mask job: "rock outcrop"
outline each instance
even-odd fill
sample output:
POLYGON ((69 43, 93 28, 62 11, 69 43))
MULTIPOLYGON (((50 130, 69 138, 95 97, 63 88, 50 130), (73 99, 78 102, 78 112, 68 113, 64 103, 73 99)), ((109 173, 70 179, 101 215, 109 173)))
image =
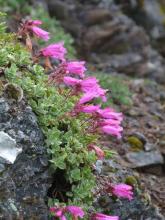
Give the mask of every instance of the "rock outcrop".
POLYGON ((50 14, 57 17, 61 22, 65 29, 73 35, 80 54, 95 65, 99 69, 108 72, 116 71, 120 73, 123 73, 140 77, 148 77, 156 80, 161 83, 165 83, 165 68, 164 61, 160 54, 151 46, 150 40, 145 31, 142 27, 136 25, 134 21, 126 15, 122 13, 119 6, 118 6, 112 1, 100 0, 96 1, 66 0, 62 1, 58 0, 47 1, 50 14))
POLYGON ((44 144, 44 138, 42 132, 38 126, 36 117, 29 106, 23 100, 19 103, 1 96, 0 99, 0 218, 5 220, 26 219, 30 220, 37 219, 44 220, 48 219, 48 209, 46 203, 48 189, 50 186, 50 176, 48 172, 48 161, 47 150, 44 144))

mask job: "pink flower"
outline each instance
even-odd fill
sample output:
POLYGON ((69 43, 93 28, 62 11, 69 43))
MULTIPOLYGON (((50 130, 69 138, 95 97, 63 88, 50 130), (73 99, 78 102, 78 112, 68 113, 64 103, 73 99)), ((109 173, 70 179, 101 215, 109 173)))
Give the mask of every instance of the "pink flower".
POLYGON ((91 220, 119 220, 119 217, 117 216, 110 216, 100 213, 95 213, 97 214, 93 214, 91 218, 91 220))
POLYGON ((101 132, 106 133, 104 134, 108 134, 118 137, 116 138, 121 138, 121 133, 123 129, 122 127, 118 126, 105 125, 105 126, 100 127, 101 132))
POLYGON ((78 217, 83 218, 84 214, 84 212, 80 207, 74 206, 68 206, 67 205, 66 210, 72 214, 72 216, 76 217, 77 218, 78 217))
POLYGON ((90 145, 89 148, 89 149, 94 150, 99 160, 100 160, 104 159, 105 155, 103 150, 98 147, 94 145, 90 145))
POLYGON ((111 119, 106 119, 102 120, 99 124, 101 126, 111 125, 112 126, 119 126, 121 122, 119 120, 111 119))
POLYGON ((34 34, 35 36, 36 34, 36 37, 40 38, 46 41, 49 40, 50 36, 49 38, 49 32, 45 31, 42 29, 36 26, 32 26, 31 29, 34 34))
POLYGON ((83 104, 89 102, 95 98, 97 98, 101 97, 104 102, 106 99, 106 97, 104 96, 102 96, 102 94, 96 92, 98 91, 95 92, 90 92, 84 93, 84 95, 80 98, 79 103, 79 104, 83 104))
POLYGON ((94 95, 91 93, 86 93, 80 98, 79 103, 80 104, 84 104, 94 99, 94 95))
POLYGON ((57 217, 61 220, 66 220, 66 218, 64 214, 65 210, 65 208, 63 208, 51 207, 50 210, 50 212, 54 214, 55 216, 56 217, 57 217))
POLYGON ((66 68, 69 73, 76 74, 80 76, 82 78, 84 77, 84 73, 86 70, 85 65, 84 67, 85 63, 84 61, 70 61, 69 63, 68 61, 66 68))
POLYGON ((108 107, 104 109, 99 109, 97 110, 98 124, 99 129, 102 133, 109 134, 115 136, 117 136, 117 138, 121 138, 121 133, 123 129, 120 125, 123 118, 122 113, 118 113, 116 112, 112 109, 108 107))
POLYGON ((60 43, 51 44, 48 46, 42 49, 40 50, 42 51, 40 51, 43 56, 48 57, 52 57, 56 59, 63 60, 61 61, 65 60, 64 57, 67 52, 65 48, 64 47, 64 43, 62 42, 58 42, 60 43))
POLYGON ((97 106, 93 105, 85 105, 87 106, 82 106, 81 108, 81 112, 88 113, 96 113, 99 108, 99 106, 95 105, 97 106))
POLYGON ((121 122, 123 120, 123 116, 122 113, 118 113, 116 112, 112 109, 108 107, 104 109, 100 109, 99 108, 98 113, 101 117, 109 119, 113 119, 117 120, 121 122))
POLYGON ((93 98, 101 97, 103 99, 101 100, 105 102, 106 100, 105 93, 106 95, 106 90, 102 89, 98 83, 98 80, 94 77, 89 77, 85 79, 84 79, 81 83, 82 90, 83 92, 93 94, 93 98))
POLYGON ((76 93, 80 92, 84 92, 84 94, 82 98, 80 100, 79 104, 82 104, 90 101, 95 98, 99 98, 99 97, 104 101, 106 101, 106 97, 105 96, 106 90, 102 89, 97 83, 98 82, 96 78, 94 77, 90 77, 83 80, 78 80, 72 77, 64 77, 64 80, 65 84, 75 87, 76 93))
POLYGON ((97 82, 98 84, 98 80, 94 77, 89 77, 85 79, 81 82, 82 90, 82 91, 87 93, 88 92, 93 92, 98 85, 97 82))
POLYGON ((25 22, 25 28, 28 28, 26 29, 32 31, 35 36, 36 34, 36 37, 40 38, 46 41, 50 38, 49 36, 49 32, 47 32, 40 28, 38 26, 42 24, 42 21, 38 20, 29 20, 25 22))
POLYGON ((50 208, 50 212, 52 212, 53 213, 55 217, 59 218, 61 220, 67 220, 64 214, 67 212, 69 212, 73 217, 78 218, 78 217, 83 218, 84 214, 83 209, 82 211, 81 207, 75 206, 68 206, 66 207, 59 207, 61 208, 56 207, 52 207, 50 208))
POLYGON ((75 86, 80 85, 81 80, 75 79, 77 78, 69 77, 64 77, 63 80, 66 85, 71 86, 75 86))
POLYGON ((38 20, 30 20, 32 21, 28 21, 28 23, 29 25, 38 26, 42 24, 42 21, 38 20))
POLYGON ((112 187, 112 193, 118 197, 125 198, 129 198, 127 199, 132 200, 133 198, 132 186, 122 183, 120 184, 118 184, 112 187))

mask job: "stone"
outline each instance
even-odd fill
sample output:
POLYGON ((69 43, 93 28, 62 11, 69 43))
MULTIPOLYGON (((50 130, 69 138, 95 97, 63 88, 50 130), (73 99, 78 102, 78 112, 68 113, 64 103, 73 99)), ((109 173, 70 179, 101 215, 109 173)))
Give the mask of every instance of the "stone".
POLYGON ((96 24, 101 23, 110 19, 111 19, 111 14, 110 16, 109 10, 102 8, 97 8, 93 10, 89 10, 85 13, 84 14, 84 19, 87 25, 92 25, 96 24))
POLYGON ((22 150, 22 149, 16 147, 16 141, 12 138, 6 133, 2 131, 0 133, 0 157, 1 157, 11 162, 12 164, 16 160, 17 156, 22 150))
POLYGON ((148 141, 144 134, 143 134, 139 132, 135 132, 131 134, 136 137, 140 140, 141 140, 141 142, 145 145, 148 141))
POLYGON ((23 99, 18 102, 11 102, 3 97, 2 96, 3 106, 8 106, 7 108, 3 107, 3 115, 7 109, 13 109, 14 115, 11 111, 7 112, 10 116, 6 123, 0 122, 0 127, 3 131, 0 131, 0 155, 6 158, 0 157, 0 219, 37 219, 48 220, 48 208, 45 202, 47 199, 47 193, 50 186, 51 186, 52 180, 51 174, 48 172, 49 160, 47 153, 47 149, 44 142, 44 137, 41 130, 38 126, 36 116, 32 111, 31 107, 27 106, 23 100, 23 99), (6 148, 10 151, 16 149, 22 150, 16 158, 11 158, 4 156, 4 150, 6 148))
MULTIPOLYGON (((156 0, 158 1, 152 0, 148 0, 140 1, 136 0, 134 1, 129 1, 129 3, 125 4, 123 11, 130 17, 139 25, 143 27, 152 40, 152 42, 154 46, 164 56, 165 49, 164 45, 165 33, 164 23, 165 15, 164 10, 165 4, 164 0, 156 0), (132 5, 132 2, 136 2, 136 4, 132 5)), ((121 0, 117 1, 121 3, 123 3, 121 0)))
POLYGON ((147 142, 144 146, 145 151, 151 151, 157 148, 156 144, 148 143, 147 142))
POLYGON ((145 151, 137 152, 133 152, 127 153, 125 157, 126 157, 127 161, 130 162, 130 167, 133 168, 140 168, 148 166, 155 165, 163 164, 164 162, 163 157, 160 152, 156 150, 157 151, 143 152, 145 151))
POLYGON ((165 220, 165 219, 159 212, 158 208, 156 207, 149 208, 145 203, 145 201, 142 201, 137 193, 134 193, 134 199, 131 201, 124 199, 117 200, 115 203, 114 200, 109 200, 109 205, 107 209, 107 203, 106 206, 105 211, 112 210, 113 210, 113 215, 116 216, 120 216, 120 219, 123 220, 161 220, 165 220))
POLYGON ((3 159, 5 158, 0 157, 0 173, 4 171, 6 169, 8 165, 12 165, 11 164, 8 160, 3 159))
POLYGON ((148 194, 144 190, 141 185, 141 183, 140 176, 136 173, 129 169, 123 168, 123 166, 119 165, 115 166, 115 171, 114 173, 112 169, 109 169, 106 173, 103 171, 104 167, 108 168, 110 164, 111 167, 111 160, 105 160, 103 161, 98 163, 102 171, 100 176, 97 176, 97 185, 98 187, 100 181, 102 183, 101 187, 107 184, 108 183, 117 183, 124 182, 134 187, 134 193, 133 200, 129 201, 128 199, 115 199, 107 194, 107 192, 101 192, 99 197, 95 199, 94 207, 95 207, 102 210, 102 213, 108 213, 112 210, 113 217, 114 216, 119 216, 121 220, 141 220, 139 219, 146 220, 165 220, 158 210, 159 209, 151 204, 150 203, 150 198, 148 194), (136 191, 137 187, 139 190, 136 191))
POLYGON ((111 1, 101 0, 96 3, 92 1, 70 0, 49 0, 48 3, 48 7, 51 15, 58 18, 65 29, 72 34, 75 39, 75 43, 81 56, 91 63, 100 70, 108 73, 115 72, 128 74, 132 76, 147 77, 154 79, 158 82, 164 84, 165 82, 165 66, 163 58, 152 46, 149 38, 144 29, 136 24, 132 18, 122 12, 123 5, 121 7, 116 4, 116 1, 111 1))
POLYGON ((0 98, 0 114, 7 112, 9 110, 9 106, 7 102, 6 102, 4 98, 0 98))

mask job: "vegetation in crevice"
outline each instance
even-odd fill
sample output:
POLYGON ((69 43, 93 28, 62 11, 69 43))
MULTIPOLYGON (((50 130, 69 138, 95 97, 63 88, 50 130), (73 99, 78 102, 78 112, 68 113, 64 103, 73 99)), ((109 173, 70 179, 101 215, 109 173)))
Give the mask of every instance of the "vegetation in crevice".
MULTIPOLYGON (((97 139, 97 135, 83 134, 85 127, 81 126, 83 120, 87 119, 85 115, 78 118, 74 118, 64 117, 64 115, 72 109, 76 98, 70 98, 66 99, 65 94, 61 95, 54 86, 48 86, 48 76, 45 75, 43 67, 32 62, 30 55, 26 48, 17 42, 17 38, 15 34, 4 33, 5 28, 1 21, 0 30, 0 68, 3 73, 0 82, 3 83, 4 76, 10 83, 18 84, 23 90, 28 102, 37 116, 39 125, 40 125, 46 138, 46 143, 48 147, 48 152, 51 156, 51 165, 54 170, 58 169, 65 170, 65 177, 72 185, 71 191, 67 192, 68 201, 79 205, 84 203, 87 206, 92 204, 92 189, 95 184, 95 179, 90 168, 96 159, 94 152, 89 152, 87 148, 88 144, 97 139), (61 122, 65 128, 67 127, 70 129, 65 129, 61 127, 61 122)), ((67 94, 67 90, 63 92, 67 94)))
MULTIPOLYGON (((78 89, 81 83, 86 83, 89 89, 89 84, 94 82, 96 86, 96 92, 92 91, 90 95, 95 95, 90 99, 84 103, 80 103, 80 93, 72 93, 75 95, 70 95, 70 90, 65 84, 61 87, 57 84, 50 83, 50 76, 45 74, 45 70, 52 69, 51 63, 44 63, 48 65, 45 68, 37 63, 31 50, 32 42, 29 33, 23 35, 26 46, 18 42, 18 34, 5 33, 5 27, 4 22, 0 23, 0 67, 1 73, 0 84, 3 88, 8 82, 12 84, 20 86, 23 90, 26 98, 29 104, 37 116, 39 124, 45 136, 45 143, 48 148, 48 153, 50 156, 51 168, 54 174, 54 181, 48 193, 50 197, 49 206, 59 206, 74 205, 83 207, 84 210, 89 210, 93 202, 93 192, 96 183, 93 171, 94 165, 98 157, 104 158, 104 152, 95 145, 103 133, 111 134, 120 138, 122 129, 120 124, 122 120, 122 114, 115 112, 112 108, 101 109, 101 106, 91 105, 91 100, 98 97, 105 101, 105 90, 101 88, 96 79, 97 78, 84 78, 79 75, 79 79, 70 77, 70 80, 77 80, 78 84, 74 92, 78 89), (75 114, 74 110, 76 106, 83 108, 87 108, 87 110, 75 114), (90 115, 91 111, 90 107, 97 109, 94 115, 90 115), (99 127, 95 126, 95 120, 99 127), (58 179, 59 175, 63 178, 58 179), (88 84, 85 80, 90 81, 88 84)), ((127 194, 122 196, 132 200, 132 187, 121 184, 119 188, 126 187, 127 194)), ((115 196, 119 195, 118 190, 118 186, 114 186, 108 185, 110 194, 113 190, 115 196)), ((64 70, 69 63, 66 59, 63 64, 64 70)), ((55 72, 62 67, 58 66, 53 67, 55 72)), ((34 21, 38 25, 40 25, 40 21, 34 21)), ((79 62, 79 65, 84 65, 84 62, 79 62)), ((43 31, 47 34, 44 30, 40 29, 43 35, 43 31)), ((88 94, 83 91, 85 96, 90 94, 88 94)), ((46 54, 45 61, 48 61, 46 54)), ((41 56, 42 49, 39 53, 41 56)), ((87 69, 83 66, 84 70, 87 69)), ((85 217, 84 219, 89 219, 85 217)))

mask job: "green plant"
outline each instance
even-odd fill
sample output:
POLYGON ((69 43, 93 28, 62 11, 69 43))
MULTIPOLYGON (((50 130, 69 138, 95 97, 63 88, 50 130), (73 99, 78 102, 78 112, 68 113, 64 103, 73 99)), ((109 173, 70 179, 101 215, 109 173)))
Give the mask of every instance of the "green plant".
MULTIPOLYGON (((2 74, 5 79, 4 81, 0 80, 2 90, 6 88, 10 98, 14 98, 17 103, 23 98, 23 90, 28 102, 37 116, 39 124, 45 136, 45 143, 48 148, 48 152, 50 156, 51 167, 55 176, 55 181, 52 186, 53 190, 48 193, 54 199, 50 199, 49 204, 56 206, 51 208, 56 216, 56 212, 61 212, 60 217, 65 214, 68 215, 67 210, 73 216, 68 218, 76 219, 78 215, 82 218, 84 214, 81 208, 76 206, 82 206, 87 211, 93 202, 93 189, 96 183, 92 168, 97 158, 102 159, 106 156, 111 156, 110 152, 105 152, 95 145, 102 134, 110 134, 120 138, 122 129, 121 122, 123 118, 122 114, 114 111, 110 108, 101 108, 101 106, 89 104, 94 99, 99 98, 103 101, 107 101, 105 95, 106 91, 98 84, 96 77, 84 77, 83 75, 85 70, 84 63, 79 61, 73 62, 65 60, 65 54, 66 50, 62 44, 51 45, 40 52, 38 56, 33 55, 33 47, 30 36, 36 36, 45 40, 45 31, 37 27, 42 22, 29 20, 22 24, 22 27, 17 34, 6 33, 4 22, 0 22, 0 66, 2 74), (50 62, 49 57, 57 58, 59 60, 63 60, 56 67, 50 62), (40 65, 36 64, 41 56, 45 61, 45 69, 40 65), (17 36, 27 45, 27 49, 18 41, 17 36), (49 75, 44 74, 48 68, 52 71, 49 75), (69 74, 79 76, 79 79, 69 76, 69 74), (12 90, 16 93, 13 97, 12 90), (71 86, 70 90, 66 86, 71 86)), ((132 199, 133 197, 132 187, 125 184, 120 184, 113 186, 108 182, 109 188, 107 192, 123 198, 132 199)), ((89 218, 97 217, 109 217, 99 213, 93 213, 89 218)), ((118 215, 113 217, 118 220, 118 215)))
POLYGON ((64 180, 68 183, 69 187, 64 194, 61 193, 59 200, 61 202, 67 202, 70 204, 83 204, 87 206, 91 205, 92 201, 92 190, 95 184, 95 178, 90 168, 96 159, 94 152, 89 152, 87 148, 88 144, 97 139, 97 135, 84 133, 87 125, 87 124, 82 125, 82 121, 86 120, 88 117, 84 115, 80 115, 79 117, 65 117, 65 114, 73 108, 75 101, 75 97, 66 98, 67 90, 63 90, 63 94, 60 94, 56 87, 48 85, 48 77, 46 76, 42 67, 38 65, 33 65, 29 53, 21 44, 17 42, 16 35, 7 33, 4 32, 4 25, 0 24, 0 30, 1 34, 0 39, 0 68, 4 71, 6 79, 10 82, 18 85, 22 88, 29 103, 32 107, 38 118, 38 122, 42 129, 46 139, 46 144, 48 147, 48 152, 50 155, 51 166, 55 173, 58 169, 62 171, 64 176, 64 180))
POLYGON ((28 4, 27 5, 28 1, 22 0, 9 0, 3 1, 5 0, 0 0, 1 10, 2 10, 7 13, 10 13, 14 11, 18 11, 22 6, 26 7, 28 4))

